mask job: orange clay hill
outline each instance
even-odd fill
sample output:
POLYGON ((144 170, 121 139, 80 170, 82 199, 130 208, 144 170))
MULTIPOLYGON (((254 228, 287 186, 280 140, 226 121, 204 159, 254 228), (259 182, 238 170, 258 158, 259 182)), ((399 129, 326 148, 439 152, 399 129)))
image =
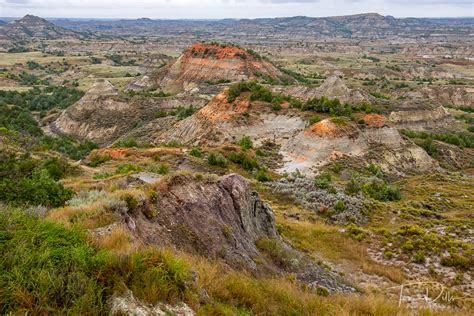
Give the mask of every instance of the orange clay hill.
POLYGON ((356 132, 352 126, 348 122, 344 121, 339 122, 332 119, 325 119, 308 127, 304 132, 304 136, 310 137, 317 136, 325 138, 337 138, 345 136, 352 137, 356 132))
POLYGON ((294 82, 294 79, 283 73, 270 62, 253 51, 244 49, 237 46, 212 43, 196 43, 184 51, 181 56, 154 74, 152 80, 155 87, 169 93, 177 93, 185 91, 198 91, 200 87, 208 86, 220 83, 225 83, 262 78, 271 78, 278 81, 294 82))

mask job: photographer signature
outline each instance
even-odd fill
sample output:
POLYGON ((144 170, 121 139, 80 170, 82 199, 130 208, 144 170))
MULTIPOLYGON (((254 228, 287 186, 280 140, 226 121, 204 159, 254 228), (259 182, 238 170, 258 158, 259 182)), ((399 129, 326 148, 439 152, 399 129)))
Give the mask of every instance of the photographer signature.
POLYGON ((400 285, 388 288, 389 289, 400 289, 399 296, 399 307, 402 304, 404 296, 403 294, 405 289, 413 288, 415 287, 420 288, 424 288, 425 292, 423 295, 423 299, 426 303, 431 304, 438 302, 450 303, 460 298, 455 297, 452 292, 442 284, 438 282, 432 281, 421 281, 419 282, 413 282, 400 285), (430 288, 433 290, 432 294, 435 293, 436 295, 430 295, 430 288))

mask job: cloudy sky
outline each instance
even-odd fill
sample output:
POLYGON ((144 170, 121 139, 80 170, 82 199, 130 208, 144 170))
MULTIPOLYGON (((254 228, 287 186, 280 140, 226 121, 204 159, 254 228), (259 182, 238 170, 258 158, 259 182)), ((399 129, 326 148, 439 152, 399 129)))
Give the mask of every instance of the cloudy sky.
POLYGON ((399 17, 474 17, 474 0, 96 0, 0 0, 0 16, 20 17, 28 13, 45 17, 83 17, 106 18, 137 18, 142 17, 171 19, 176 18, 250 18, 304 15, 315 17, 354 14, 372 12, 399 17))

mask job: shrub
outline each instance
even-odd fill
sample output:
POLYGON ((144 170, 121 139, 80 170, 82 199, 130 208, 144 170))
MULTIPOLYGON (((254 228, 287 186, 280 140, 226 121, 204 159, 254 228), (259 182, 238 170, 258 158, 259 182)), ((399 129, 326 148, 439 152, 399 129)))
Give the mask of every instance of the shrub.
POLYGON ((2 176, 0 179, 0 200, 17 205, 24 204, 51 206, 61 206, 66 201, 72 197, 73 192, 65 188, 59 183, 56 180, 69 173, 71 168, 65 161, 57 158, 52 158, 48 159, 42 163, 27 156, 16 157, 16 154, 10 154, 0 151, 0 173, 2 176))
POLYGON ((345 210, 345 204, 342 200, 338 200, 334 205, 333 207, 336 212, 341 212, 345 210))
POLYGON ((370 197, 376 200, 383 201, 396 201, 401 199, 401 194, 399 188, 395 187, 396 186, 389 185, 385 182, 379 179, 374 179, 371 181, 363 185, 363 192, 370 197))
POLYGON ((315 178, 314 183, 315 187, 321 189, 328 189, 331 185, 331 180, 332 182, 331 175, 326 173, 320 175, 315 178))
POLYGON ((96 155, 92 156, 89 163, 87 164, 91 167, 96 167, 112 159, 111 158, 111 157, 107 155, 96 155))
POLYGON ((462 255, 463 254, 456 254, 452 253, 448 256, 446 256, 442 257, 441 262, 442 265, 450 267, 456 267, 466 269, 472 268, 473 264, 472 255, 471 257, 462 255))
POLYGON ((226 167, 228 163, 227 162, 226 158, 222 155, 218 153, 210 153, 207 160, 210 165, 222 167, 226 167))
POLYGON ((233 153, 229 156, 229 160, 237 164, 241 164, 243 168, 248 171, 253 171, 254 169, 258 169, 258 162, 255 160, 249 158, 246 154, 242 153, 233 153))
POLYGON ((420 148, 421 146, 431 157, 436 158, 438 157, 439 153, 437 148, 432 139, 433 138, 427 138, 420 144, 420 148))
POLYGON ((351 237, 358 241, 361 241, 366 238, 368 234, 365 230, 360 227, 359 227, 353 223, 351 223, 346 226, 346 231, 350 237, 351 237))
POLYGON ((129 275, 126 282, 136 297, 150 303, 155 304, 161 301, 175 301, 183 299, 187 281, 189 280, 189 270, 183 261, 175 258, 170 251, 161 251, 155 248, 149 248, 143 252, 132 254, 128 261, 126 275, 129 275))
POLYGON ((202 153, 200 149, 197 147, 193 147, 190 152, 190 155, 195 157, 200 158, 202 157, 202 153))
POLYGON ((361 186, 358 180, 356 180, 353 176, 346 185, 345 189, 345 193, 349 195, 355 195, 361 191, 361 186))
POLYGON ((310 120, 310 124, 312 125, 321 121, 322 120, 320 116, 318 115, 313 115, 310 120))
POLYGON ((120 140, 114 143, 112 147, 117 148, 128 148, 139 147, 139 145, 137 141, 133 138, 129 138, 121 140, 120 140))
POLYGON ((123 164, 121 164, 117 166, 116 170, 116 174, 127 174, 131 172, 138 172, 142 170, 139 166, 133 164, 127 163, 123 164))
POLYGON ((271 175, 270 177, 268 174, 264 171, 266 170, 260 169, 255 176, 258 181, 263 182, 267 182, 272 181, 271 175))
POLYGON ((161 156, 158 154, 154 154, 156 155, 153 155, 152 159, 157 162, 161 160, 161 156))
POLYGON ((243 150, 247 150, 253 148, 253 143, 250 137, 249 136, 245 136, 241 138, 238 143, 242 149, 243 150))
POLYGON ((414 256, 413 261, 416 263, 421 264, 425 263, 426 259, 425 258, 425 254, 421 251, 417 252, 414 256))
POLYGON ((160 164, 158 168, 158 174, 163 175, 164 175, 168 174, 169 170, 169 166, 166 164, 160 164))

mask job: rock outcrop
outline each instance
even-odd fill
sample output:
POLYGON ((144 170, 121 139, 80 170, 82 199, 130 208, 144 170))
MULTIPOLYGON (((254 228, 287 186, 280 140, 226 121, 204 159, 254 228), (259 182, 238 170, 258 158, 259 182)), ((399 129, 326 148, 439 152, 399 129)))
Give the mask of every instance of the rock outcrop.
POLYGON ((218 178, 192 175, 175 175, 156 185, 156 197, 154 205, 142 205, 143 212, 134 211, 126 221, 138 238, 146 243, 173 247, 187 252, 221 260, 235 269, 244 269, 256 274, 272 274, 283 275, 289 272, 295 274, 298 281, 305 283, 313 288, 324 286, 331 292, 350 292, 355 290, 334 273, 325 270, 317 265, 308 257, 286 244, 280 237, 276 229, 274 215, 270 206, 261 200, 257 192, 252 191, 249 182, 238 174, 230 174, 218 178), (151 210, 156 210, 156 217, 144 216, 151 210), (272 255, 271 251, 278 251, 279 256, 272 255), (270 249, 260 245, 271 244, 270 249))
POLYGON ((260 76, 266 76, 277 79, 284 77, 288 80, 292 79, 280 72, 273 64, 259 56, 254 52, 245 50, 239 47, 216 44, 209 44, 197 43, 186 49, 180 57, 166 66, 158 70, 155 74, 151 75, 153 82, 143 78, 127 87, 129 89, 138 89, 144 86, 148 88, 157 88, 166 92, 175 93, 185 91, 191 91, 197 89, 201 86, 211 83, 230 82, 244 80, 255 79, 260 76))
POLYGON ((432 110, 399 111, 390 113, 388 120, 390 124, 398 128, 405 128, 420 131, 431 128, 443 126, 447 126, 454 122, 452 115, 442 106, 432 110))
POLYGON ((279 87, 275 89, 278 92, 295 97, 302 100, 306 100, 311 98, 320 97, 337 98, 343 103, 357 104, 360 103, 371 103, 370 98, 367 94, 361 91, 349 88, 339 76, 334 75, 327 78, 322 85, 316 88, 298 85, 286 87, 279 87))
POLYGON ((146 122, 155 122, 147 127, 147 133, 151 133, 155 130, 168 127, 171 119, 174 123, 177 119, 170 117, 161 118, 154 120, 156 112, 163 110, 171 110, 180 106, 193 106, 197 108, 203 106, 206 101, 200 98, 180 97, 173 97, 140 99, 139 97, 126 101, 121 97, 117 89, 109 81, 97 81, 85 95, 77 102, 62 112, 58 118, 48 126, 49 131, 56 134, 65 134, 81 140, 91 140, 99 144, 104 145, 110 144, 119 138, 130 133, 137 128, 142 128, 146 122))
POLYGON ((195 180, 185 176, 176 176, 167 182, 165 191, 157 190, 156 206, 159 216, 152 220, 138 219, 139 235, 148 243, 164 244, 164 240, 177 248, 193 253, 197 253, 209 257, 220 257, 234 267, 246 267, 254 270, 258 267, 252 258, 259 256, 259 251, 254 243, 260 238, 279 238, 276 230, 273 212, 267 204, 261 201, 257 193, 250 190, 249 183, 242 177, 235 174, 220 177, 217 181, 211 179, 195 180))

